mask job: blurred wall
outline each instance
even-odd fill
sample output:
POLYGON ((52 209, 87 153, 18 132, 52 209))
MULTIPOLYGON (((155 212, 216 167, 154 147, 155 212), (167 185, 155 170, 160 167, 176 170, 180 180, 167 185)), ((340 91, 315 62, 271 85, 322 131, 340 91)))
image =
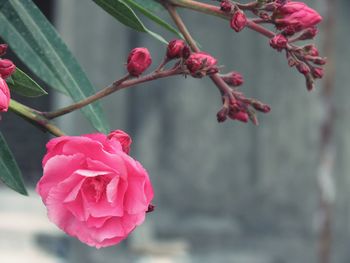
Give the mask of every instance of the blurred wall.
MULTIPOLYGON (((247 29, 238 34, 230 30, 228 22, 181 10, 181 14, 203 49, 218 58, 225 71, 237 70, 245 76, 245 84, 241 89, 247 96, 256 98, 271 105, 273 111, 266 115, 259 115, 260 126, 229 121, 218 125, 215 114, 221 106, 221 100, 215 86, 207 79, 196 79, 177 77, 167 80, 161 80, 119 92, 102 101, 114 129, 123 129, 130 133, 134 140, 132 155, 146 167, 154 184, 156 210, 146 221, 152 225, 158 237, 176 237, 187 238, 194 250, 203 251, 230 249, 236 251, 259 251, 256 262, 316 262, 318 196, 316 180, 319 154, 319 132, 323 109, 319 93, 322 83, 318 82, 315 92, 307 93, 302 75, 288 67, 284 56, 269 47, 267 39, 247 29)), ((58 29, 96 87, 103 88, 125 73, 124 65, 129 50, 137 46, 144 46, 150 49, 155 65, 160 62, 164 54, 165 46, 145 34, 133 32, 116 21, 91 1, 77 1, 57 0, 56 21, 58 29)), ((349 2, 339 1, 335 44, 337 62, 335 99, 336 109, 336 137, 335 141, 336 163, 334 174, 337 192, 334 220, 336 234, 334 256, 337 262, 348 262, 349 212, 350 191, 348 174, 350 170, 348 159, 350 155, 349 110, 349 50, 347 46, 349 35, 345 33, 349 24, 349 2)), ((68 134, 78 134, 94 131, 77 112, 61 119, 60 124, 68 134)), ((324 13, 324 1, 309 1, 310 5, 324 13)), ((60 96, 56 106, 65 105, 70 101, 60 96)), ((162 30, 151 25, 154 30, 162 30)))

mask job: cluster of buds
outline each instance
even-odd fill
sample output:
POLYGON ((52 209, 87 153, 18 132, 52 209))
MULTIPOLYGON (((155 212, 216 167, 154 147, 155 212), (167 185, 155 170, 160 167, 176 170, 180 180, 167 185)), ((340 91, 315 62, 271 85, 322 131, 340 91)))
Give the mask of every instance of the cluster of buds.
MULTIPOLYGON (((9 77, 15 71, 16 67, 12 61, 7 59, 0 59, 0 112, 7 112, 10 101, 10 92, 7 84, 5 79, 9 77)), ((0 56, 2 56, 6 53, 7 49, 7 45, 5 44, 0 44, 0 56)))
POLYGON ((258 121, 256 115, 256 111, 267 113, 271 111, 270 106, 259 101, 255 99, 245 97, 244 94, 238 91, 234 88, 243 84, 243 77, 237 72, 233 71, 227 74, 219 75, 230 87, 229 93, 223 94, 223 106, 217 114, 217 118, 218 122, 224 122, 227 118, 227 117, 233 120, 237 120, 246 123, 249 119, 253 124, 258 125, 258 121))

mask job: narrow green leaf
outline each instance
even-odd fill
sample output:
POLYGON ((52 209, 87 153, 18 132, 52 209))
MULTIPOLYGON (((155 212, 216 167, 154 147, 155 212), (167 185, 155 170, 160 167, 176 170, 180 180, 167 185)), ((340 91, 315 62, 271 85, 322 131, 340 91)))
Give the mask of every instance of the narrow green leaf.
POLYGON ((32 79, 25 73, 17 67, 15 72, 6 80, 11 90, 23 96, 30 97, 38 97, 43 95, 47 95, 47 92, 42 88, 32 79))
POLYGON ((131 0, 122 0, 126 3, 131 7, 136 9, 138 10, 147 17, 153 21, 167 30, 175 34, 180 38, 184 38, 183 37, 179 31, 165 21, 163 19, 156 15, 151 11, 144 7, 145 3, 147 7, 147 1, 143 4, 135 2, 137 1, 131 0))
POLYGON ((140 5, 141 5, 145 8, 154 13, 155 12, 163 11, 165 10, 163 6, 156 0, 133 0, 136 2, 140 5))
MULTIPOLYGON (((75 59, 50 23, 31 0, 0 0, 0 35, 11 47, 11 48, 26 65, 40 78, 53 88, 69 95, 74 101, 78 101, 87 97, 95 93, 94 88, 75 59)), ((98 103, 93 103, 83 108, 82 111, 96 129, 103 132, 109 132, 109 127, 101 107, 98 103)))
POLYGON ((135 13, 124 1, 120 0, 93 0, 94 2, 115 18, 120 22, 129 27, 135 30, 140 32, 144 32, 149 34, 158 40, 166 44, 168 43, 163 37, 145 27, 144 25, 135 13))
POLYGON ((1 133, 0 131, 0 178, 4 183, 6 185, 19 193, 24 195, 28 195, 28 194, 24 185, 23 179, 19 168, 7 144, 5 139, 1 133))

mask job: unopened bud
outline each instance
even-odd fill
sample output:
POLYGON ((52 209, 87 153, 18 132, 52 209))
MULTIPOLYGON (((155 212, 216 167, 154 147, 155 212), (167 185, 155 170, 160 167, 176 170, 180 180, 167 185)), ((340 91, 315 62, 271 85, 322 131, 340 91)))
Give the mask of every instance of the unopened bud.
POLYGON ((110 140, 115 140, 119 142, 121 146, 123 151, 128 154, 129 154, 130 148, 131 142, 132 144, 132 140, 131 138, 128 134, 121 130, 115 130, 113 131, 106 137, 110 140))
POLYGON ((305 40, 312 39, 317 35, 318 31, 316 27, 309 27, 311 28, 307 28, 298 38, 298 40, 305 40))
POLYGON ((127 61, 127 69, 130 75, 133 76, 137 77, 141 75, 151 64, 152 63, 152 59, 150 53, 147 48, 141 47, 132 50, 129 55, 127 61))
POLYGON ((233 7, 232 3, 228 0, 222 0, 220 4, 220 9, 224 12, 230 13, 231 12, 233 7))
POLYGON ((318 57, 314 59, 313 62, 314 63, 318 65, 325 65, 327 61, 326 62, 326 58, 325 58, 318 57))
POLYGON ((240 111, 236 112, 234 111, 230 111, 228 115, 231 119, 236 120, 238 120, 242 122, 248 122, 249 118, 249 116, 247 112, 245 111, 240 111))
POLYGON ((217 121, 220 122, 224 122, 227 118, 228 111, 227 107, 223 107, 217 114, 217 121))
POLYGON ((172 59, 177 58, 184 57, 184 50, 188 58, 189 49, 185 42, 184 41, 179 39, 175 39, 175 40, 170 41, 167 48, 167 52, 166 55, 168 59, 172 59))
POLYGON ((8 46, 7 44, 0 44, 0 56, 4 55, 6 53, 8 46))
POLYGON ((315 78, 317 78, 321 79, 323 77, 324 73, 323 69, 319 67, 314 67, 312 70, 312 76, 315 78))
POLYGON ((244 81, 244 80, 241 74, 237 72, 233 71, 226 74, 222 75, 221 74, 222 79, 230 86, 236 87, 242 85, 244 81))
POLYGON ((316 49, 315 45, 311 44, 309 45, 307 45, 303 47, 303 49, 308 55, 313 56, 319 56, 319 52, 317 48, 316 49))
POLYGON ((216 65, 217 64, 217 60, 215 58, 208 54, 204 52, 196 52, 191 54, 185 62, 185 64, 190 73, 192 77, 200 78, 208 74, 213 74, 218 72, 218 69, 216 65))
POLYGON ((245 14, 241 10, 237 10, 233 15, 230 22, 231 28, 235 30, 237 32, 241 32, 239 31, 243 30, 247 23, 247 19, 245 14))
POLYGON ((266 113, 270 112, 271 110, 270 106, 266 104, 264 104, 258 101, 253 101, 251 105, 257 110, 261 112, 266 113))
POLYGON ((302 63, 298 63, 296 66, 299 72, 305 75, 309 73, 310 73, 310 69, 309 66, 304 63, 300 62, 302 63))
POLYGON ((12 61, 7 59, 0 59, 0 76, 5 79, 7 78, 15 71, 16 67, 12 61))
POLYGON ((279 35, 276 35, 272 38, 271 38, 269 42, 271 47, 279 51, 280 51, 285 48, 286 48, 288 41, 288 39, 284 36, 281 34, 277 34, 279 35))

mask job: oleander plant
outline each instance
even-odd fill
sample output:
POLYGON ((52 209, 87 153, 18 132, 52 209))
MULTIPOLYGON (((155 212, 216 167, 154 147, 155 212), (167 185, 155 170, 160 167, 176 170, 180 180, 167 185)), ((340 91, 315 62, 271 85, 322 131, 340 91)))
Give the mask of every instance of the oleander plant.
MULTIPOLYGON (((138 226, 143 223, 148 212, 153 211, 155 207, 152 201, 154 194, 149 175, 143 166, 129 154, 132 140, 128 134, 116 127, 110 128, 102 109, 103 98, 121 90, 168 77, 210 79, 218 90, 223 104, 216 114, 216 118, 219 123, 230 120, 258 125, 257 113, 270 113, 271 107, 257 98, 247 98, 239 88, 244 82, 242 75, 236 71, 219 66, 220 58, 201 50, 177 10, 184 9, 227 20, 227 33, 238 34, 243 30, 251 30, 262 36, 261 40, 266 42, 266 48, 272 48, 286 57, 286 63, 297 70, 305 79, 305 85, 308 91, 313 90, 317 79, 322 78, 326 59, 319 55, 319 51, 312 41, 318 32, 317 25, 323 20, 318 12, 300 1, 278 0, 258 0, 245 3, 229 0, 205 1, 179 0, 93 0, 97 8, 101 8, 130 29, 151 35, 157 41, 164 43, 164 58, 160 61, 153 61, 147 47, 130 47, 130 53, 121 58, 125 63, 125 71, 119 73, 121 77, 105 88, 95 89, 54 28, 31 0, 0 0, 0 36, 6 43, 0 44, 0 110, 2 115, 10 111, 53 136, 46 144, 47 151, 42 162, 43 175, 35 188, 47 209, 48 218, 67 234, 77 238, 85 244, 98 248, 115 245, 125 239, 138 226), (70 97, 74 102, 70 105, 47 112, 32 108, 11 98, 12 92, 27 97, 38 97, 46 94, 52 88, 70 97), (66 134, 55 124, 54 119, 80 109, 95 129, 96 133, 73 136, 66 134), (32 72, 47 85, 43 87, 37 84, 29 74, 20 69, 10 60, 6 58, 6 52, 9 47, 32 72), (145 18, 173 33, 173 38, 168 40, 147 28, 143 23, 145 18), (159 9, 169 14, 167 20, 158 16, 159 9)), ((4 138, 0 133, 0 179, 4 184, 23 195, 27 194, 22 175, 4 138)))

